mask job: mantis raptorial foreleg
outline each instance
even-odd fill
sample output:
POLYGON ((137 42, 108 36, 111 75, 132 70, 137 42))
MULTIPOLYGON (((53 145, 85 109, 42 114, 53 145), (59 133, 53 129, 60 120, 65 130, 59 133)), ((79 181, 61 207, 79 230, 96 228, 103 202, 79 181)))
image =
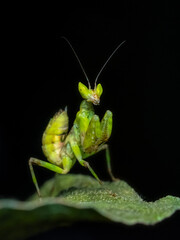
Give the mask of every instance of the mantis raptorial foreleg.
POLYGON ((104 142, 109 138, 112 130, 112 112, 107 110, 105 114, 100 123, 99 117, 96 115, 93 116, 87 130, 84 140, 83 145, 84 149, 88 149, 93 152, 93 147, 94 149, 97 145, 98 147, 96 151, 97 152, 104 150, 106 150, 106 160, 108 172, 110 176, 113 181, 117 180, 112 173, 111 162, 110 154, 108 145, 106 144, 101 144, 104 142))

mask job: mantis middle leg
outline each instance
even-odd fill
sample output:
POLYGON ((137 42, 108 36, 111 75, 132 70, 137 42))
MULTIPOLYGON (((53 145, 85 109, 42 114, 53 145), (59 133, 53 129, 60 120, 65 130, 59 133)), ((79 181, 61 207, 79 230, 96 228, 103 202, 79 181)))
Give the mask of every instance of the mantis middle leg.
POLYGON ((113 182, 114 181, 120 180, 118 178, 114 177, 112 170, 111 161, 110 153, 108 144, 104 144, 100 146, 99 147, 97 152, 104 150, 106 151, 105 153, 106 157, 106 161, 107 167, 108 172, 113 182))
POLYGON ((74 154, 80 164, 85 167, 88 168, 92 175, 97 179, 100 184, 102 184, 101 180, 99 178, 92 168, 91 168, 90 164, 86 161, 82 159, 82 156, 81 151, 77 143, 75 142, 71 142, 70 144, 74 154))

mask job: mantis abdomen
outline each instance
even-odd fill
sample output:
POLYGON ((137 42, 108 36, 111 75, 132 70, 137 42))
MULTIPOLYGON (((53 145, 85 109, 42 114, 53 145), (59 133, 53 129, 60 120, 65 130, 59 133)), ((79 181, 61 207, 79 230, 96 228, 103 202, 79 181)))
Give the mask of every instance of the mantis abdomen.
POLYGON ((60 111, 56 113, 54 117, 50 120, 44 133, 42 139, 42 147, 43 151, 49 162, 50 162, 59 166, 61 166, 61 159, 60 154, 61 150, 64 145, 64 141, 66 136, 66 134, 68 131, 68 118, 66 109, 65 111, 60 110, 60 111))

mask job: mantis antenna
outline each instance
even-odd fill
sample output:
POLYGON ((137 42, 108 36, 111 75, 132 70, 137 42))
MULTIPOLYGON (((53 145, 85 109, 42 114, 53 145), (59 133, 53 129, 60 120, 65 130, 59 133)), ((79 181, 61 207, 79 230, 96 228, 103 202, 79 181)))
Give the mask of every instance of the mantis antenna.
POLYGON ((115 53, 126 41, 125 39, 124 41, 119 44, 111 54, 108 58, 104 64, 101 68, 95 79, 94 88, 96 88, 96 84, 99 77, 102 72, 109 61, 115 53))
MULTIPOLYGON (((108 58, 104 64, 101 68, 95 79, 94 88, 94 89, 96 88, 96 84, 99 77, 102 72, 109 61, 115 53, 126 41, 125 40, 119 44, 111 54, 108 58)), ((83 72, 88 83, 88 86, 90 90, 91 88, 90 82, 86 73, 80 60, 77 54, 71 44, 67 38, 63 36, 64 37, 60 37, 62 38, 68 43, 74 54, 76 58, 77 59, 80 66, 83 72)))
POLYGON ((60 37, 62 38, 68 43, 72 50, 81 68, 83 72, 88 83, 88 86, 90 90, 91 88, 90 82, 86 73, 80 60, 77 54, 71 44, 66 37, 62 36, 64 37, 60 37))

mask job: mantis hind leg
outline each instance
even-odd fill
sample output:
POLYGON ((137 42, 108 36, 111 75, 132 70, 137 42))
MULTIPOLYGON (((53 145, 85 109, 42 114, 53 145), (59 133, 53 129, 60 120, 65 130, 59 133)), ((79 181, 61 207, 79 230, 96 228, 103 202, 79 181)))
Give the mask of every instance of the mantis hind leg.
POLYGON ((50 163, 34 158, 30 158, 29 161, 30 172, 31 172, 33 182, 36 188, 39 198, 41 198, 41 195, 37 180, 34 172, 33 165, 37 165, 45 168, 55 172, 56 173, 60 174, 64 174, 68 173, 72 166, 72 160, 68 158, 69 159, 65 158, 63 160, 63 168, 60 167, 50 163))

